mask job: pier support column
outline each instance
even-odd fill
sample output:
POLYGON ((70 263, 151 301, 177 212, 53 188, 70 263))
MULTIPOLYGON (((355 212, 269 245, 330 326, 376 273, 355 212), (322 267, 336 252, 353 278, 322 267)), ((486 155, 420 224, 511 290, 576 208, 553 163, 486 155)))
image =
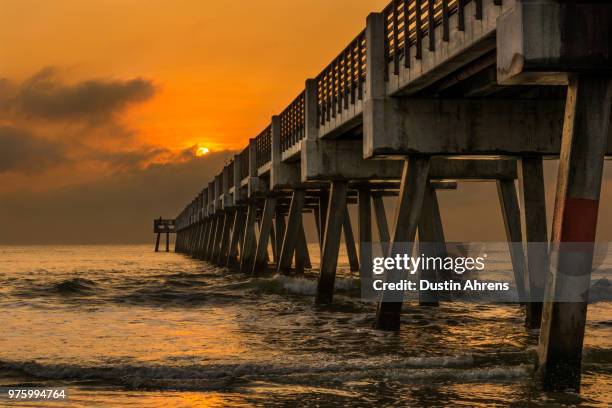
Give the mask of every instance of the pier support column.
POLYGON ((547 279, 539 346, 539 374, 545 389, 551 390, 580 389, 582 350, 587 311, 588 291, 590 281, 604 159, 609 129, 612 93, 612 79, 608 77, 586 76, 571 78, 568 88, 553 222, 551 256, 551 268, 547 279), (562 301, 569 294, 583 301, 562 301), (568 250, 566 245, 579 243, 579 250, 568 250))
POLYGON ((317 213, 318 215, 318 224, 319 242, 320 250, 322 251, 324 240, 325 235, 326 223, 328 209, 329 197, 329 193, 328 189, 324 188, 320 192, 319 204, 317 213))
POLYGON ((201 240, 202 234, 204 227, 204 222, 201 220, 196 223, 194 230, 194 243, 192 257, 197 258, 201 247, 201 240))
POLYGON ((348 212, 348 205, 345 209, 344 214, 343 229, 346 248, 351 272, 359 272, 359 264, 353 231, 350 218, 349 211, 348 212))
POLYGON ((373 201, 376 219, 380 245, 381 245, 382 254, 385 256, 387 255, 389 250, 390 236, 386 213, 382 197, 378 195, 373 195, 373 201))
POLYGON ((197 222, 194 227, 194 241, 192 257, 197 259, 200 248, 201 236, 201 235, 203 227, 203 221, 197 221, 197 222))
POLYGON ((193 255, 194 257, 199 259, 202 253, 202 243, 204 240, 204 233, 206 229, 206 222, 205 220, 201 220, 198 224, 198 241, 196 245, 195 251, 193 255))
MULTIPOLYGON (((401 251, 411 256, 418 223, 420 219, 423 200, 427 184, 430 162, 429 157, 412 156, 404 163, 395 221, 395 229, 388 256, 394 256, 401 251)), ((382 330, 399 330, 402 303, 395 300, 389 302, 389 295, 384 291, 378 305, 375 327, 382 330)), ((390 275, 388 270, 386 276, 390 275)))
POLYGON ((192 231, 192 243, 190 256, 195 257, 198 247, 199 239, 201 224, 198 220, 193 224, 192 231))
POLYGON ((195 243, 196 237, 196 224, 192 224, 189 228, 189 242, 187 251, 190 256, 192 256, 194 252, 195 243))
POLYGON ((245 223, 246 219, 246 212, 244 207, 240 206, 235 209, 234 215, 232 231, 230 240, 226 262, 226 266, 229 268, 235 268, 239 267, 238 260, 237 262, 238 249, 240 241, 241 232, 244 228, 245 223))
POLYGON ((302 274, 306 268, 311 269, 312 267, 308 248, 303 223, 303 215, 300 221, 298 236, 298 240, 296 244, 295 253, 295 268, 297 274, 302 274))
POLYGON ((525 326, 533 330, 540 327, 542 308, 542 303, 546 274, 548 250, 548 243, 543 165, 542 157, 526 157, 521 159, 519 169, 519 189, 521 198, 523 225, 525 232, 527 268, 527 282, 528 289, 527 294, 526 315, 525 326))
POLYGON ((283 213, 279 211, 277 206, 277 212, 275 216, 275 228, 276 250, 276 257, 274 260, 277 267, 279 263, 281 255, 282 247, 283 240, 285 232, 285 217, 283 213))
POLYGON ((196 256, 199 259, 204 259, 206 251, 206 245, 210 228, 210 220, 206 217, 202 222, 202 228, 199 245, 196 256))
POLYGON ((358 189, 358 223, 359 245, 359 256, 360 276, 362 287, 370 288, 373 265, 372 228, 371 205, 371 190, 364 188, 358 189))
POLYGON ((219 247, 223 230, 224 220, 225 217, 223 213, 217 216, 217 220, 214 239, 213 244, 211 256, 210 258, 210 262, 214 263, 218 255, 219 251, 219 247))
POLYGON ((189 254, 191 239, 191 226, 189 226, 185 228, 185 239, 184 252, 185 254, 189 254))
POLYGON ((160 235, 159 231, 156 236, 155 252, 159 252, 160 235))
POLYGON ((333 298, 336 271, 342 228, 345 218, 348 184, 346 181, 333 181, 332 183, 326 220, 325 224, 323 246, 321 258, 320 274, 317 287, 316 304, 327 304, 332 302, 333 298))
POLYGON ((513 267, 515 282, 519 299, 522 304, 527 301, 526 296, 525 275, 526 269, 521 228, 520 212, 514 180, 497 180, 497 185, 498 193, 506 234, 511 261, 513 267))
POLYGON ((304 189, 296 189, 293 193, 286 227, 282 245, 281 253, 277 270, 282 273, 288 272, 291 266, 292 259, 294 254, 298 237, 300 225, 302 224, 302 211, 304 206, 305 194, 304 189))
POLYGON ((199 258, 200 252, 201 254, 202 243, 205 226, 205 222, 204 220, 200 220, 197 224, 196 233, 196 240, 195 238, 193 257, 195 258, 199 258))
POLYGON ((169 232, 166 232, 166 248, 165 252, 169 252, 170 239, 170 235, 169 232))
POLYGON ((223 211, 218 217, 218 221, 215 240, 213 250, 211 261, 212 263, 216 263, 219 258, 224 229, 225 223, 225 219, 227 218, 227 214, 223 211))
POLYGON ((211 227, 208 239, 206 245, 206 249, 205 260, 210 261, 212 258, 214 247, 214 243, 217 232, 217 228, 219 227, 219 216, 212 216, 211 221, 211 227))
POLYGON ((225 265, 226 262, 230 238, 230 234, 234 218, 233 214, 234 212, 232 208, 229 208, 224 211, 225 212, 223 228, 219 250, 219 253, 216 259, 216 263, 219 265, 225 265))
MULTIPOLYGON (((443 259, 446 255, 446 249, 445 240, 436 191, 428 182, 424 197, 422 209, 418 228, 419 244, 419 253, 423 254, 427 257, 435 257, 443 259)), ((419 304, 422 306, 439 306, 439 301, 438 296, 436 291, 419 291, 419 304)), ((423 279, 432 282, 438 282, 439 278, 439 271, 435 269, 431 270, 425 270, 421 267, 419 270, 419 279, 423 279)))
POLYGON ((212 256, 216 231, 218 227, 218 217, 214 216, 210 219, 210 230, 208 236, 206 244, 206 251, 204 255, 204 260, 210 260, 212 256))
POLYGON ((205 218, 202 222, 202 233, 198 251, 197 256, 198 259, 203 260, 205 257, 206 249, 206 245, 208 237, 210 226, 210 222, 209 218, 205 218))
POLYGON ((195 230, 195 224, 191 224, 193 225, 190 225, 188 234, 189 238, 187 250, 187 254, 190 255, 194 254, 193 253, 193 249, 195 230))
POLYGON ((188 231, 185 227, 182 232, 181 252, 181 253, 185 253, 187 249, 188 235, 188 231))
POLYGON ((252 266, 251 272, 254 276, 263 271, 267 268, 267 261, 266 256, 268 253, 268 248, 269 240, 273 226, 273 219, 276 208, 277 197, 273 196, 268 196, 265 202, 260 227, 260 232, 253 263, 252 266))
POLYGON ((240 256, 240 271, 244 273, 250 273, 253 263, 256 246, 256 235, 255 230, 257 214, 257 205, 254 201, 248 204, 246 225, 245 227, 243 244, 240 256))
POLYGON ((272 261, 276 264, 278 257, 278 252, 276 244, 277 241, 276 236, 276 231, 274 226, 273 222, 270 231, 270 244, 272 252, 272 261))
POLYGON ((183 252, 183 246, 184 234, 183 230, 181 230, 177 232, 177 240, 175 243, 175 251, 181 253, 183 252))

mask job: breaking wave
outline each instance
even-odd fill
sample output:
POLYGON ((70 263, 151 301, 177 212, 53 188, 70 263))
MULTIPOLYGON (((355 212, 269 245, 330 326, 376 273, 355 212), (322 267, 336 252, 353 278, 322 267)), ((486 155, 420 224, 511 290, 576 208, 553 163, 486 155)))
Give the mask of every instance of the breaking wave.
POLYGON ((19 372, 37 380, 57 380, 82 382, 94 381, 133 388, 209 389, 227 386, 238 382, 243 386, 251 382, 262 381, 286 384, 314 384, 376 378, 387 379, 400 379, 406 381, 469 381, 489 379, 507 380, 528 375, 531 365, 500 366, 496 365, 487 366, 487 361, 481 357, 477 358, 471 355, 464 356, 363 359, 330 362, 322 360, 310 363, 248 363, 177 366, 165 365, 133 365, 129 364, 115 365, 84 366, 71 364, 48 364, 33 362, 0 361, 0 369, 19 372), (480 366, 474 365, 480 360, 480 366))

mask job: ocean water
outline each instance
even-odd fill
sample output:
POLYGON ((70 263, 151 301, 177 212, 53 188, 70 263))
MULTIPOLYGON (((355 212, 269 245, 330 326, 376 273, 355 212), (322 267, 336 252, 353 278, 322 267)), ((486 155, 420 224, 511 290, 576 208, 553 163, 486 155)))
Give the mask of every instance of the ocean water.
MULTIPOLYGON (((67 387, 70 400, 47 404, 51 406, 149 407, 230 406, 457 406, 474 407, 497 406, 553 406, 608 407, 612 405, 612 302, 598 302, 589 306, 581 395, 542 393, 533 386, 533 366, 537 336, 523 328, 523 313, 519 305, 451 302, 432 309, 405 304, 400 333, 389 333, 372 330, 376 306, 360 302, 358 282, 341 259, 335 304, 321 309, 312 305, 316 283, 314 274, 296 277, 268 276, 256 279, 174 253, 153 253, 152 246, 50 246, 0 247, 0 387, 13 386, 67 387)), ((42 406, 40 401, 15 403, 20 406, 42 406)))

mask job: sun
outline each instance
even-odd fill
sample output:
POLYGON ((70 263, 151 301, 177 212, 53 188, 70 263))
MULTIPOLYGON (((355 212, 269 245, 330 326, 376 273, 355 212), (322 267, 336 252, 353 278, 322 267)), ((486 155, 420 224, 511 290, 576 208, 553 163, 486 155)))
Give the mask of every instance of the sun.
POLYGON ((205 147, 201 146, 203 147, 198 147, 195 154, 196 154, 197 157, 200 157, 209 153, 210 152, 209 148, 205 147))

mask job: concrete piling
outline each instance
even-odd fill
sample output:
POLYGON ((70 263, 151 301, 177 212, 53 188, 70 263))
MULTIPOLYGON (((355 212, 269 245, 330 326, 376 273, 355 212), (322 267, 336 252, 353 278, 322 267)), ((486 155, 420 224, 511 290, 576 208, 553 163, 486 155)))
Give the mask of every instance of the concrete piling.
POLYGON ((331 187, 327 209, 327 215, 325 223, 322 254, 319 278, 315 302, 319 304, 331 303, 333 298, 334 286, 338 256, 342 227, 346 219, 346 204, 348 185, 347 181, 333 181, 331 187))
POLYGON ((497 185, 498 193, 506 234, 511 261, 513 267, 515 284, 520 301, 524 303, 528 301, 526 294, 527 292, 525 282, 526 267, 522 243, 522 237, 520 215, 515 185, 513 180, 498 180, 497 185))
POLYGON ((243 245, 241 249, 240 264, 240 270, 244 273, 251 273, 256 247, 256 241, 255 228, 257 212, 257 204, 253 202, 248 205, 248 206, 243 245))
POLYGON ((246 224, 246 214, 245 210, 243 206, 240 206, 235 209, 232 231, 230 241, 228 248, 228 252, 226 262, 226 266, 230 268, 235 268, 239 267, 238 258, 238 252, 240 244, 241 231, 243 231, 246 224))
MULTIPOLYGON (((392 257, 401 252, 411 254, 416 234, 429 174, 429 157, 414 156, 407 159, 404 164, 395 219, 395 227, 392 241, 389 250, 388 256, 392 257)), ((402 303, 395 301, 389 301, 386 293, 383 293, 378 305, 375 323, 375 327, 382 330, 398 330, 400 325, 400 318, 402 303)))
POLYGON ((381 251, 383 254, 387 254, 389 249, 390 237, 389 229, 387 221, 386 211, 384 205, 382 197, 378 195, 374 195, 372 198, 374 206, 378 231, 379 235, 379 240, 381 247, 381 251))
POLYGON ((260 231, 255 253, 254 260, 251 270, 252 275, 256 275, 261 272, 267 270, 267 263, 266 256, 268 253, 268 245, 270 240, 271 232, 273 228, 273 219, 276 209, 276 204, 277 198, 274 196, 270 196, 266 198, 263 210, 262 219, 260 227, 260 231))
MULTIPOLYGON (((444 258, 446 255, 446 249, 445 240, 436 191, 432 187, 429 182, 424 196, 421 215, 418 226, 419 246, 419 252, 426 256, 444 258)), ((439 302, 437 292, 428 290, 419 290, 419 304, 422 306, 438 306, 439 302)), ((435 269, 428 270, 421 267, 419 271, 419 279, 423 279, 432 282, 438 282, 439 276, 439 271, 435 269)))
POLYGON ((360 268, 359 267, 359 263, 353 231, 351 223, 350 214, 349 216, 348 206, 346 206, 344 212, 343 229, 347 255, 349 262, 351 272, 358 272, 360 268))
POLYGON ((539 374, 545 388, 550 390, 579 389, 582 354, 591 273, 604 159, 609 132, 612 95, 612 77, 593 77, 584 75, 573 77, 569 83, 553 220, 551 255, 553 259, 547 280, 539 344, 539 374), (576 299, 566 299, 571 293, 576 299))
POLYGON ((359 245, 359 255, 360 277, 363 282, 367 282, 369 277, 372 272, 373 262, 372 232, 371 199, 371 190, 363 187, 358 190, 358 223, 359 245))
POLYGON ((522 223, 525 233, 525 248, 527 279, 527 296, 525 324, 529 329, 536 329, 540 327, 543 295, 548 262, 548 241, 543 166, 542 157, 525 157, 520 159, 519 174, 519 180, 522 208, 521 215, 523 219, 522 223))
POLYGON ((303 189, 296 189, 293 193, 290 206, 281 252, 277 269, 281 273, 285 273, 289 272, 294 254, 302 222, 302 213, 304 205, 305 193, 303 189))

